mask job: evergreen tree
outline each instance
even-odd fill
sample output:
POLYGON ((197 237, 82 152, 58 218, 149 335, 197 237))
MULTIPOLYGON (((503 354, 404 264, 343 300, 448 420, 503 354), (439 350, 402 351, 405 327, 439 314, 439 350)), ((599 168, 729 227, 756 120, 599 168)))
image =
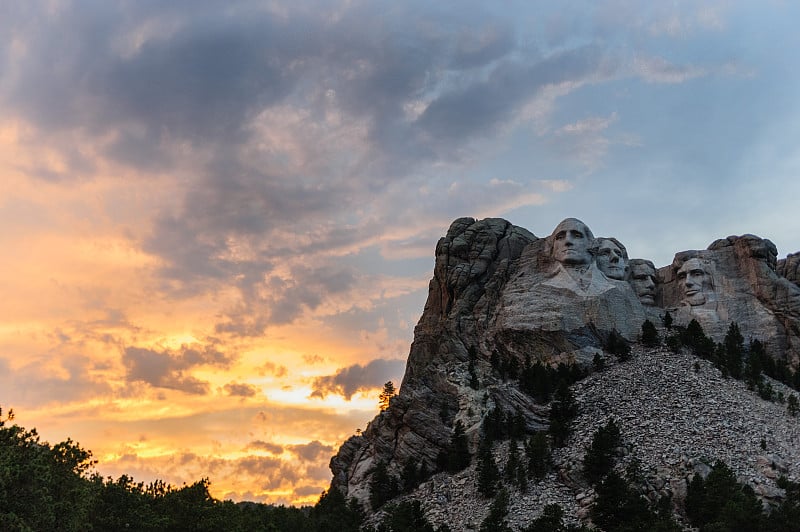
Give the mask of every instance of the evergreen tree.
POLYGON ((434 532, 433 526, 427 521, 422 510, 420 501, 414 500, 412 501, 404 501, 389 508, 386 516, 379 527, 377 532, 434 532))
POLYGON ((508 426, 507 417, 500 408, 495 407, 488 411, 482 422, 482 433, 484 438, 491 442, 503 439, 507 436, 508 432, 507 433, 508 426))
POLYGON ((738 380, 742 379, 742 363, 744 352, 744 339, 736 322, 731 323, 724 339, 725 363, 728 369, 729 374, 734 378, 738 380))
POLYGON ((576 402, 568 384, 562 380, 559 384, 551 404, 549 432, 552 438, 554 446, 561 447, 565 445, 571 431, 571 422, 577 415, 578 411, 576 402))
POLYGON ((673 319, 669 311, 666 311, 662 319, 664 326, 667 331, 671 331, 673 323, 673 319))
POLYGON ((592 442, 584 457, 584 473, 591 483, 595 483, 602 479, 613 467, 614 450, 620 445, 621 439, 620 429, 616 424, 613 419, 610 419, 605 426, 599 428, 595 433, 592 442))
POLYGON ((643 345, 649 347, 654 347, 659 345, 660 341, 657 331, 653 323, 649 320, 645 320, 645 321, 642 325, 642 329, 641 340, 643 345))
POLYGON ((752 489, 737 482, 734 473, 722 462, 716 462, 705 481, 697 474, 688 486, 686 504, 686 512, 693 525, 703 530, 758 531, 763 521, 762 508, 752 489))
POLYGON ((369 483, 370 491, 370 503, 374 511, 378 509, 389 500, 397 495, 399 491, 397 479, 389 474, 386 463, 381 460, 375 467, 369 483))
POLYGON ((446 459, 445 468, 448 472, 453 473, 460 471, 469 466, 471 459, 469 451, 468 442, 462 422, 459 420, 455 424, 450 444, 446 452, 446 459))
POLYGON ((544 478, 549 470, 551 463, 551 455, 546 433, 541 431, 531 436, 526 447, 526 455, 528 459, 528 471, 530 476, 538 480, 544 478))
POLYGON ((475 363, 477 359, 477 349, 471 345, 468 350, 469 359, 468 364, 468 370, 470 378, 469 383, 470 387, 475 390, 479 389, 480 384, 475 367, 475 363))
POLYGON ((601 353, 596 353, 593 358, 592 362, 594 371, 602 371, 605 367, 605 361, 601 355, 599 354, 601 353))
POLYGON ((318 502, 310 511, 310 519, 313 524, 312 530, 321 532, 332 530, 343 532, 358 532, 365 517, 359 505, 354 498, 348 503, 342 493, 337 488, 332 488, 326 492, 323 492, 318 502))
POLYGON ((549 400, 553 392, 553 371, 537 360, 535 364, 531 365, 528 357, 523 368, 520 380, 520 386, 523 391, 534 398, 538 401, 544 403, 549 400))
POLYGON ((610 471, 597 487, 597 497, 591 510, 592 522, 605 532, 678 532, 682 529, 675 523, 668 511, 657 511, 651 508, 647 500, 630 487, 624 479, 614 471, 610 471))
POLYGON ((523 529, 523 532, 551 532, 563 530, 563 509, 557 504, 549 504, 544 507, 540 516, 534 519, 527 527, 523 529))
POLYGON ((791 394, 787 401, 787 410, 792 417, 796 417, 800 408, 800 402, 795 394, 791 394))
POLYGON ((515 483, 517 476, 517 470, 521 464, 516 440, 512 439, 509 443, 509 452, 504 473, 505 478, 508 482, 515 483))
POLYGON ((695 356, 708 359, 712 358, 716 346, 713 340, 706 336, 702 327, 697 320, 692 319, 686 328, 682 333, 681 343, 690 349, 695 356))
POLYGON ((630 347, 627 342, 616 330, 612 330, 609 334, 606 343, 606 351, 617 356, 618 360, 624 361, 628 359, 630 355, 630 347))
POLYGON ((496 491, 497 484, 500 478, 500 474, 494 459, 492 452, 492 445, 490 441, 484 438, 481 441, 478 453, 477 474, 478 489, 481 494, 486 497, 490 497, 494 495, 496 491))
POLYGON ((379 406, 381 411, 385 410, 389 407, 391 399, 396 395, 395 385, 391 381, 387 381, 384 385, 382 391, 379 396, 379 406))
POLYGON ((509 498, 509 494, 505 489, 501 489, 495 497, 491 505, 487 516, 481 524, 479 532, 513 532, 506 520, 506 516, 508 512, 509 498))

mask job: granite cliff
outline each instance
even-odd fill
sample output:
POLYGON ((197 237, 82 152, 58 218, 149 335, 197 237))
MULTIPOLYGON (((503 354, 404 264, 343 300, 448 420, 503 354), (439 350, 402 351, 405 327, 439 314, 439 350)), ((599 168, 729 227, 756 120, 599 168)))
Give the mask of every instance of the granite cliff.
POLYGON ((470 529, 488 503, 475 493, 474 465, 455 475, 442 474, 440 456, 449 448, 456 425, 463 429, 470 452, 476 454, 486 417, 500 412, 517 418, 528 435, 548 428, 550 408, 507 376, 539 362, 546 367, 571 367, 588 376, 575 384, 580 410, 576 429, 566 446, 554 453, 555 469, 548 480, 515 502, 521 525, 547 502, 562 502, 572 519, 587 519, 583 509, 593 497, 577 467, 590 431, 608 415, 621 420, 627 433, 628 452, 650 468, 653 492, 666 489, 679 500, 687 482, 711 452, 734 453, 734 469, 760 486, 764 499, 780 497, 767 468, 753 468, 749 460, 765 452, 752 447, 754 438, 778 432, 774 463, 791 476, 800 476, 800 455, 792 444, 800 434, 781 416, 759 406, 763 399, 724 380, 707 363, 686 371, 690 355, 634 346, 632 361, 618 362, 607 352, 614 342, 635 345, 647 319, 663 331, 662 319, 668 312, 678 327, 697 320, 711 339, 721 343, 731 323, 737 323, 745 340, 761 340, 769 356, 796 371, 800 358, 800 291, 797 253, 779 261, 773 242, 751 235, 733 236, 713 242, 707 249, 678 252, 672 264, 656 269, 650 260, 629 259, 623 244, 613 238, 596 238, 581 220, 565 219, 549 236, 541 238, 502 219, 456 219, 436 246, 436 260, 425 309, 416 327, 400 392, 361 434, 348 439, 332 459, 333 487, 369 507, 370 483, 379 465, 399 479, 411 465, 427 473, 411 496, 421 499, 431 520, 470 529), (778 428, 755 429, 732 450, 721 429, 709 434, 702 427, 686 428, 696 421, 699 410, 709 417, 706 427, 721 423, 760 425, 759 414, 779 419, 778 428), (716 417, 712 405, 729 400, 745 418, 716 417), (659 418, 679 425, 661 426, 644 412, 666 405, 659 418), (705 381, 720 385, 710 397, 705 381), (657 404, 646 405, 648 393, 657 404), (615 399, 628 394, 627 404, 615 399), (606 369, 597 373, 599 360, 606 369))

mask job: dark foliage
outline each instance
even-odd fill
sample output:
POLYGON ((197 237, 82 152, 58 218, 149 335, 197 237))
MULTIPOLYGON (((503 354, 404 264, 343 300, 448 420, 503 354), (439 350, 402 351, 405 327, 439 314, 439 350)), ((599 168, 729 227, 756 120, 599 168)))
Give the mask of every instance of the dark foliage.
POLYGON ((478 491, 485 497, 491 497, 495 495, 497 486, 500 479, 500 474, 492 453, 492 446, 491 442, 484 438, 481 442, 478 453, 477 472, 477 477, 478 491))
POLYGON ((434 528, 425 518, 418 500, 405 501, 395 505, 391 505, 387 512, 386 516, 381 523, 377 530, 379 532, 434 532, 434 528))
POLYGON ((665 328, 669 331, 672 329, 673 321, 673 319, 669 311, 666 311, 662 319, 665 328))
POLYGON ((630 347, 627 341, 616 331, 612 329, 606 341, 605 350, 610 353, 616 356, 619 360, 624 361, 630 357, 630 347))
POLYGON ((552 439, 553 445, 557 447, 561 447, 565 445, 571 431, 571 424, 578 412, 577 404, 571 391, 568 384, 562 380, 559 384, 551 404, 549 433, 552 439))
POLYGON ((642 325, 641 341, 644 346, 651 347, 657 347, 660 343, 660 339, 657 331, 653 323, 649 320, 645 320, 645 321, 642 325))
POLYGON ((732 471, 723 462, 716 462, 705 481, 700 475, 696 475, 687 487, 686 512, 692 523, 702 531, 735 531, 742 530, 752 531, 765 530, 765 518, 762 514, 762 507, 751 488, 738 483, 732 471))
POLYGON ((370 504, 373 509, 377 509, 394 497, 399 494, 399 482, 397 478, 389 474, 385 463, 381 461, 376 466, 372 474, 369 485, 370 491, 370 504))
POLYGON ((441 451, 438 457, 437 464, 440 468, 450 473, 454 473, 460 471, 469 466, 471 459, 469 451, 468 442, 463 425, 461 421, 457 421, 454 427, 450 442, 447 448, 441 451))
POLYGON ((615 471, 610 471, 597 487, 597 497, 591 511, 593 522, 605 532, 677 532, 682 529, 673 521, 668 504, 652 506, 615 471))
POLYGON ((8 420, 0 420, 0 530, 52 530, 57 531, 114 530, 161 531, 183 530, 204 531, 257 531, 318 532, 332 530, 339 532, 356 532, 363 521, 361 510, 355 502, 348 503, 337 489, 323 494, 315 507, 303 509, 252 503, 236 503, 214 499, 209 492, 209 481, 205 479, 177 488, 158 480, 145 486, 124 475, 115 480, 91 473, 94 463, 89 452, 70 440, 52 445, 41 441, 35 429, 29 431, 16 425, 7 426, 8 420))
POLYGON ((551 454, 546 432, 538 432, 530 437, 526 446, 526 456, 528 460, 528 472, 530 477, 538 480, 544 478, 551 466, 551 454))
POLYGON ((480 527, 480 532, 513 532, 506 520, 506 516, 508 512, 509 498, 509 494, 505 489, 501 489, 494 498, 487 515, 480 527))
POLYGON ((595 433, 589 449, 587 449, 584 459, 584 473, 589 481, 594 484, 598 482, 610 471, 614 464, 614 455, 615 449, 621 444, 621 435, 620 430, 612 418, 604 426, 600 427, 595 433))

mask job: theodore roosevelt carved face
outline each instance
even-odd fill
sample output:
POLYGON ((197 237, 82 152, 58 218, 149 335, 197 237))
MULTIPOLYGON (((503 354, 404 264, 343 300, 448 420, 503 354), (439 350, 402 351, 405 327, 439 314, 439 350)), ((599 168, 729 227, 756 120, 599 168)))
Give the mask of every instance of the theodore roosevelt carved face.
POLYGON ((587 265, 591 263, 592 257, 590 249, 594 239, 593 235, 587 226, 580 220, 573 218, 567 218, 558 224, 551 236, 552 242, 552 257, 563 265, 572 266, 576 266, 587 265))
POLYGON ((655 267, 652 262, 642 259, 634 259, 629 262, 630 273, 630 277, 629 281, 641 303, 646 306, 651 306, 655 305, 656 288, 656 272, 655 267))

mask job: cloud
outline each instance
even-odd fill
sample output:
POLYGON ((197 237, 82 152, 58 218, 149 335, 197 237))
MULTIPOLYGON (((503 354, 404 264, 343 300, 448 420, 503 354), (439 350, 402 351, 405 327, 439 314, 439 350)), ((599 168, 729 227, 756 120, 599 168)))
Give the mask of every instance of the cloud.
POLYGON ((253 449, 258 450, 264 450, 269 452, 273 454, 282 454, 284 450, 283 446, 272 443, 259 440, 249 442, 246 449, 251 450, 253 449))
POLYGON ((673 64, 661 57, 653 56, 638 56, 633 59, 632 68, 633 73, 650 83, 658 83, 675 84, 682 83, 695 78, 707 75, 708 72, 704 68, 692 65, 688 65, 682 66, 673 64))
POLYGON ((254 397, 262 391, 259 387, 245 383, 238 383, 232 382, 225 385, 223 389, 227 395, 235 397, 254 397))
POLYGON ((456 90, 446 91, 429 105, 418 121, 421 128, 432 138, 438 142, 444 139, 460 141, 495 130, 498 125, 509 120, 513 112, 519 110, 543 88, 568 82, 581 84, 589 81, 607 79, 616 68, 613 58, 598 46, 589 45, 554 53, 549 56, 526 63, 505 62, 495 66, 486 79, 456 90))
POLYGON ((203 346, 195 345, 183 345, 177 350, 159 350, 130 346, 124 349, 122 360, 126 370, 126 381, 131 382, 144 382, 155 387, 178 390, 192 394, 206 394, 210 391, 208 382, 200 380, 189 374, 190 369, 199 366, 213 366, 223 368, 227 368, 232 361, 232 357, 221 352, 212 345, 203 346))
POLYGON ((333 446, 323 444, 317 440, 315 440, 306 444, 290 446, 290 450, 303 460, 309 462, 317 462, 334 454, 335 450, 333 446))
POLYGON ((278 378, 284 377, 288 374, 288 370, 285 366, 281 365, 277 365, 271 362, 266 362, 256 369, 260 377, 270 374, 278 378))
POLYGON ((71 348, 66 348, 67 356, 59 357, 51 354, 44 356, 29 355, 29 360, 19 367, 17 360, 0 358, 0 384, 6 396, 0 406, 15 407, 35 407, 48 404, 67 403, 110 395, 113 390, 109 383, 101 376, 97 377, 99 363, 87 356, 76 352, 71 348), (15 404, 5 404, 12 398, 15 404))
POLYGON ((356 393, 369 390, 381 388, 386 381, 393 380, 399 380, 398 377, 405 368, 405 361, 392 359, 374 359, 364 366, 357 364, 339 369, 335 374, 314 379, 312 389, 311 397, 323 398, 329 394, 343 395, 348 401, 356 393))

